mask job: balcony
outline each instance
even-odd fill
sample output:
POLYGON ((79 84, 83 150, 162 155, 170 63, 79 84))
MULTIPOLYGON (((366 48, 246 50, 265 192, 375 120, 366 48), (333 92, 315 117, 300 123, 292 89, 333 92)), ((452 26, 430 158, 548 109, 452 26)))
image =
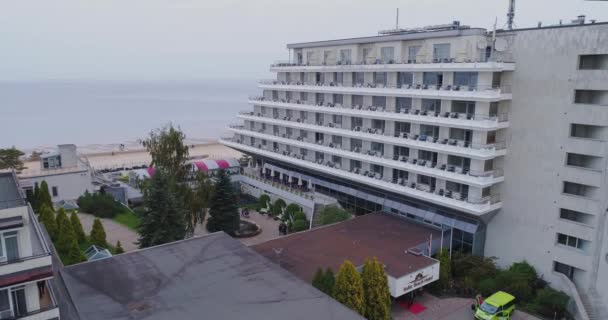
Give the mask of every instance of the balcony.
POLYGON ((283 120, 253 115, 254 114, 239 114, 238 117, 244 120, 307 130, 317 132, 322 132, 334 135, 391 144, 391 145, 404 146, 424 150, 466 157, 483 160, 491 159, 506 154, 506 143, 500 142, 485 144, 479 144, 453 139, 441 139, 415 134, 409 134, 403 133, 397 137, 385 135, 383 131, 378 129, 355 127, 351 130, 342 128, 340 125, 331 123, 326 124, 320 123, 315 124, 302 122, 300 119, 292 120, 283 120))
POLYGON ((289 91, 304 92, 349 94, 362 95, 385 96, 439 99, 477 101, 492 102, 511 99, 510 86, 486 86, 482 85, 472 86, 444 85, 407 84, 389 83, 384 84, 362 83, 339 83, 289 82, 273 80, 262 80, 259 87, 263 89, 271 89, 289 91))
POLYGON ((394 72, 407 71, 411 72, 422 71, 467 71, 490 72, 515 71, 515 63, 510 62, 488 61, 484 59, 472 60, 463 60, 452 58, 446 59, 437 59, 426 61, 415 60, 389 61, 389 63, 383 63, 379 59, 372 64, 361 61, 339 60, 334 64, 299 64, 288 61, 279 61, 269 67, 271 72, 394 72))
POLYGON ((356 172, 356 170, 348 171, 340 168, 330 162, 324 164, 307 160, 294 154, 288 155, 284 155, 278 152, 262 149, 261 146, 256 147, 244 144, 234 139, 220 139, 220 143, 232 148, 290 163, 325 174, 339 177, 355 181, 386 190, 420 199, 443 206, 462 211, 479 216, 493 211, 499 209, 502 205, 499 195, 493 195, 477 199, 470 199, 464 195, 456 194, 451 191, 441 189, 437 190, 428 186, 422 185, 415 182, 408 182, 401 184, 383 180, 378 176, 371 177, 369 172, 356 172))
MULTIPOLYGON (((28 301, 23 301, 22 304, 28 306, 28 311, 8 318, 0 318, 3 319, 10 319, 31 320, 54 319, 59 319, 59 310, 56 297, 51 284, 47 279, 44 283, 44 290, 41 290, 41 287, 38 287, 39 308, 35 310, 30 310, 29 306, 27 305, 28 301)), ((27 285, 33 286, 37 283, 31 283, 27 285)))
POLYGON ((496 170, 484 172, 473 172, 465 168, 458 168, 445 163, 441 164, 421 159, 403 156, 395 156, 391 159, 385 158, 378 152, 370 150, 363 154, 360 148, 353 148, 351 151, 342 149, 341 146, 331 143, 316 143, 305 142, 300 139, 293 139, 286 136, 282 137, 248 130, 241 126, 231 126, 230 130, 237 134, 273 141, 287 145, 294 146, 346 158, 406 171, 452 181, 477 187, 482 188, 488 187, 496 183, 504 181, 501 170, 496 170))
POLYGON ((383 107, 354 105, 348 106, 337 103, 326 103, 310 104, 305 101, 295 100, 277 100, 267 99, 263 97, 249 97, 249 104, 289 109, 294 110, 324 113, 368 118, 392 121, 401 121, 458 128, 473 130, 495 130, 509 127, 508 114, 503 114, 491 115, 450 112, 434 112, 407 108, 409 109, 390 111, 383 107))

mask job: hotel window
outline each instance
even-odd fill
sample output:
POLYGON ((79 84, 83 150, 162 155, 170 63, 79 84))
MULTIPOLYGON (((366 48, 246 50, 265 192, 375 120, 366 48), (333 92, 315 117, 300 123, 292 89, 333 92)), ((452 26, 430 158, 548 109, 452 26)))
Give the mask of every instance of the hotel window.
POLYGON ((570 279, 572 280, 574 276, 575 268, 569 265, 554 261, 554 271, 565 275, 570 279))
POLYGON ((362 63, 365 64, 366 64, 369 57, 369 56, 371 49, 369 48, 363 48, 362 51, 362 63))
POLYGON ((322 103, 324 102, 324 98, 325 94, 323 93, 316 93, 316 102, 318 103, 322 103))
POLYGON ((58 188, 57 186, 53 186, 52 189, 52 197, 57 197, 58 195, 58 188))
POLYGON ((341 164, 342 162, 342 161, 341 157, 333 155, 332 158, 332 162, 335 164, 341 164))
POLYGON ((585 240, 575 237, 560 233, 557 233, 557 243, 571 247, 579 249, 584 250, 588 242, 589 241, 585 240))
POLYGON ((308 118, 308 112, 306 111, 300 111, 300 118, 304 120, 307 120, 308 118))
POLYGON ((585 224, 589 225, 591 224, 593 219, 593 215, 588 214, 572 210, 561 208, 560 211, 560 218, 563 219, 571 221, 585 224))
POLYGON ((353 72, 352 76, 354 85, 355 84, 359 84, 360 85, 364 84, 364 73, 362 72, 353 72))
POLYGON ((375 84, 380 85, 386 85, 387 83, 387 73, 385 72, 375 72, 373 75, 373 80, 375 84))
POLYGON ((436 152, 434 152, 423 150, 418 150, 418 156, 419 160, 424 160, 429 161, 433 163, 436 163, 438 155, 436 152))
POLYGON ((25 293, 24 286, 12 287, 14 288, 8 289, 0 290, 0 318, 4 319, 7 318, 21 318, 27 314, 27 306, 25 293), (10 293, 10 299, 8 298, 10 293))
POLYGON ((362 148, 362 140, 358 139, 351 138, 351 148, 362 148))
POLYGON ((372 128, 375 129, 379 129, 383 131, 384 131, 385 127, 385 121, 383 120, 376 119, 372 119, 372 128))
POLYGON ((262 130, 265 131, 266 131, 266 123, 262 123, 261 126, 262 130))
POLYGON ((262 115, 266 115, 266 108, 265 106, 261 106, 261 109, 260 110, 262 115))
POLYGON ((393 63, 394 61, 394 47, 382 47, 381 50, 381 61, 384 63, 393 63))
POLYGON ((274 100, 278 100, 278 91, 274 90, 272 92, 272 99, 274 100))
POLYGON ((341 115, 332 115, 332 119, 334 124, 340 124, 340 125, 342 124, 342 120, 343 120, 341 115))
POLYGON ((450 128, 449 134, 449 138, 461 141, 471 142, 472 140, 473 131, 471 130, 462 129, 456 128, 450 128))
POLYGON ((273 108, 272 110, 273 116, 274 118, 278 118, 279 116, 279 110, 277 108, 273 108))
POLYGON ((359 95, 353 95, 352 98, 352 105, 355 106, 362 106, 363 104, 363 96, 359 95))
POLYGON ((351 61, 351 54, 352 50, 350 49, 343 49, 341 50, 340 51, 340 60, 344 65, 344 63, 348 63, 348 65, 351 61))
POLYGON ((322 113, 315 113, 315 122, 318 124, 323 124, 323 120, 324 116, 322 113))
POLYGON ((363 119, 359 117, 352 117, 351 120, 351 129, 354 129, 356 127, 362 127, 363 125, 363 119))
POLYGON ((342 137, 340 136, 333 135, 332 138, 332 143, 336 145, 341 145, 342 143, 342 137))
POLYGON ((399 72, 397 76, 398 85, 400 86, 405 85, 413 85, 413 73, 409 72, 399 72))
POLYGON ((441 107, 441 100, 437 99, 422 99, 421 104, 422 110, 424 111, 439 112, 441 107))
POLYGON ((412 104, 412 98, 410 97, 397 97, 396 100, 396 110, 399 112, 403 110, 408 110, 411 108, 412 104))
POLYGON ((435 62, 438 62, 443 61, 450 58, 450 51, 451 47, 449 43, 445 44, 435 44, 433 47, 433 58, 435 62))
POLYGON ((273 150, 278 150, 279 148, 279 144, 277 142, 273 142, 273 150))
POLYGON ((341 94, 334 94, 333 96, 333 100, 335 104, 343 104, 343 95, 341 94))
POLYGON ((398 134, 405 133, 409 133, 411 128, 411 124, 407 122, 395 122, 395 132, 398 134))
POLYGON ((372 105, 376 107, 386 107, 386 97, 384 96, 373 96, 372 99, 372 105))
POLYGON ((337 84, 343 84, 343 79, 344 73, 342 72, 336 72, 335 75, 335 79, 337 84))
POLYGON ((287 101, 291 101, 292 97, 292 93, 291 91, 287 91, 286 94, 286 99, 287 101))
POLYGON ((378 174, 382 175, 384 170, 383 166, 374 164, 372 164, 371 167, 371 171, 378 174))
POLYGON ((420 135, 422 135, 430 137, 438 137, 439 133, 439 128, 438 126, 426 125, 420 125, 420 135))
POLYGON ((417 177, 417 182, 421 184, 427 185, 431 185, 432 181, 432 178, 429 176, 418 174, 417 177))
POLYGON ((350 165, 351 169, 359 168, 359 170, 362 166, 361 162, 357 160, 353 160, 351 159, 350 161, 350 165))
POLYGON ((43 166, 45 169, 49 169, 60 168, 61 166, 61 156, 59 155, 55 155, 57 156, 51 156, 44 158, 43 159, 43 166))
POLYGON ((400 146, 394 146, 394 155, 399 156, 404 156, 409 157, 409 148, 400 146))
POLYGON ((318 161, 323 161, 324 159, 324 154, 321 152, 315 152, 315 160, 318 161))
POLYGON ((450 165, 461 168, 470 168, 470 158, 467 158, 458 156, 448 155, 448 159, 447 161, 448 165, 450 165))
POLYGON ((371 150, 377 152, 381 154, 384 154, 384 144, 382 143, 375 142, 371 142, 371 150))
POLYGON ((441 72, 424 72, 423 75, 423 84, 428 85, 442 85, 443 79, 443 73, 441 72))
POLYGON ((454 72, 454 85, 471 87, 473 88, 477 87, 478 77, 478 72, 454 72))
POLYGON ((469 115, 474 115, 475 113, 475 102, 473 101, 452 101, 452 112, 457 113, 469 115))
POLYGON ((286 129, 286 133, 288 137, 291 137, 293 133, 293 129, 291 127, 287 127, 286 129))
POLYGON ((311 52, 307 52, 306 55, 307 64, 313 64, 314 54, 314 52, 310 51, 311 52))
POLYGON ((273 127, 273 132, 275 136, 279 134, 279 127, 275 125, 273 127))
POLYGON ((301 148, 300 150, 300 154, 304 157, 306 157, 308 154, 307 149, 305 149, 301 148))
POLYGON ((262 139, 261 142, 262 145, 265 146, 267 145, 267 141, 264 139, 262 139))
POLYGON ((418 54, 421 48, 421 46, 411 46, 409 47, 408 48, 408 62, 412 63, 416 62, 416 57, 418 54))
POLYGON ((300 130, 300 137, 303 139, 307 139, 308 137, 308 132, 304 130, 300 130))
POLYGON ((293 110, 289 109, 287 109, 286 112, 286 117, 291 118, 293 115, 293 110))
POLYGON ((323 62, 324 64, 328 64, 330 59, 331 59, 331 53, 333 53, 329 50, 325 50, 327 51, 324 51, 324 58, 323 62))

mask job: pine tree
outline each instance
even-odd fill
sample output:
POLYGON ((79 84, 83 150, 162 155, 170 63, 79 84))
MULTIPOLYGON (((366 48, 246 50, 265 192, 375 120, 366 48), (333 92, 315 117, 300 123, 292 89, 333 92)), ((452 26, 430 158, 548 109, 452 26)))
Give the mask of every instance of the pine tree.
POLYGON ((333 272, 331 268, 328 267, 324 275, 324 286, 326 289, 326 293, 331 296, 333 296, 333 294, 335 286, 335 277, 333 272))
POLYGON ((115 248, 115 254, 120 254, 124 253, 124 249, 122 248, 121 243, 120 241, 117 241, 115 248))
POLYGON ((40 213, 41 209, 41 207, 39 204, 40 190, 39 185, 36 181, 34 188, 31 205, 35 212, 40 213))
POLYGON ((55 214, 47 205, 41 207, 40 214, 38 218, 39 222, 43 224, 52 241, 57 241, 57 226, 56 221, 55 214))
POLYGON ((86 258, 80 249, 80 248, 77 242, 76 237, 72 237, 67 249, 67 251, 64 256, 66 261, 64 261, 64 264, 69 265, 86 261, 86 258))
POLYGON ((76 213, 72 211, 70 218, 71 225, 75 235, 78 242, 79 243, 84 243, 86 240, 86 236, 81 223, 76 213))
POLYGON ((362 278, 365 302, 365 315, 368 320, 390 320, 390 306, 391 302, 387 279, 383 266, 376 258, 371 259, 367 259, 363 267, 362 278))
POLYGON ((90 235, 90 240, 92 245, 95 245, 103 248, 107 248, 106 234, 103 226, 101 222, 98 218, 95 218, 94 221, 90 235))
POLYGON ((355 267, 350 261, 346 260, 341 266, 337 274, 334 290, 334 298, 349 308, 362 315, 365 315, 364 293, 362 281, 360 274, 357 271, 355 267))
POLYGON ((73 231, 71 223, 64 209, 62 207, 58 213, 56 218, 57 228, 57 234, 56 249, 61 256, 66 256, 69 250, 70 245, 72 240, 76 238, 74 231, 73 231))
POLYGON ((148 247, 162 244, 184 239, 186 232, 186 210, 184 206, 183 200, 175 190, 171 181, 166 172, 158 168, 144 190, 144 206, 148 210, 141 215, 141 222, 138 228, 140 236, 138 241, 140 248, 148 247))
POLYGON ((448 249, 443 249, 439 254, 440 266, 439 283, 442 289, 448 289, 451 281, 451 261, 448 249))
POLYGON ((220 170, 217 176, 217 180, 214 193, 211 199, 207 229, 210 232, 223 231, 233 236, 239 229, 240 223, 240 216, 238 211, 236 194, 232 185, 231 179, 224 170, 220 170))
POLYGON ((325 290, 325 275, 322 269, 322 268, 319 267, 315 273, 315 274, 312 281, 312 286, 316 288, 325 293, 327 293, 325 290))
POLYGON ((52 199, 49 192, 48 186, 45 180, 44 179, 41 183, 39 192, 37 196, 37 206, 40 207, 44 205, 46 205, 50 208, 54 208, 53 207, 52 199))

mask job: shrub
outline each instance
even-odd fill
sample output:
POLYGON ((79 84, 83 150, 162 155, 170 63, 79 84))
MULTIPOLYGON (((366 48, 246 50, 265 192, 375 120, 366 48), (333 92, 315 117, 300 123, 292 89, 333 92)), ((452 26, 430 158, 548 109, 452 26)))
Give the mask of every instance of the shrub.
POLYGON ((259 207, 262 209, 267 208, 271 200, 269 196, 266 194, 262 194, 259 199, 259 207))
POLYGON ((306 220, 295 220, 292 224, 291 232, 297 232, 307 230, 309 226, 306 220))
POLYGON ((298 211, 294 216, 293 218, 295 222, 295 220, 302 220, 307 221, 307 217, 305 213, 301 211, 298 211))
POLYGON ((498 291, 498 284, 495 278, 486 278, 481 280, 477 286, 477 289, 479 293, 483 296, 488 296, 498 291))
POLYGON ((568 302, 569 298, 566 294, 560 291, 557 291, 549 287, 545 287, 545 288, 538 290, 535 298, 530 305, 531 310, 540 314, 547 317, 552 317, 557 313, 557 318, 561 318, 565 316, 568 302))
POLYGON ((84 243, 86 240, 86 236, 81 223, 76 213, 72 211, 70 218, 70 222, 78 243, 84 243))
POLYGON ((113 218, 117 214, 124 211, 125 209, 123 205, 117 201, 110 195, 103 193, 94 193, 92 194, 87 191, 85 194, 78 198, 77 202, 82 212, 90 213, 100 218, 113 218))
POLYGON ((122 248, 121 243, 120 241, 117 241, 114 252, 116 254, 120 254, 124 253, 124 249, 122 248))
POLYGON ((321 224, 324 225, 330 224, 342 221, 348 220, 351 216, 351 214, 345 210, 340 208, 336 206, 326 206, 321 213, 321 224))
POLYGON ((283 221, 292 221, 297 220, 295 216, 301 212, 301 207, 294 203, 290 203, 285 209, 285 214, 283 218, 283 221))
POLYGON ((335 285, 333 290, 335 299, 347 307, 362 315, 365 315, 365 311, 364 292, 362 280, 360 273, 356 269, 354 265, 350 261, 346 260, 341 266, 336 277, 335 285))
POLYGON ((106 248, 108 247, 106 239, 106 235, 105 231, 101 222, 98 218, 95 218, 92 228, 91 232, 90 237, 91 244, 101 247, 106 248))
POLYGON ((390 312, 391 298, 386 275, 382 264, 375 258, 372 259, 366 259, 362 273, 362 279, 364 291, 365 311, 365 315, 368 320, 390 320, 390 312))

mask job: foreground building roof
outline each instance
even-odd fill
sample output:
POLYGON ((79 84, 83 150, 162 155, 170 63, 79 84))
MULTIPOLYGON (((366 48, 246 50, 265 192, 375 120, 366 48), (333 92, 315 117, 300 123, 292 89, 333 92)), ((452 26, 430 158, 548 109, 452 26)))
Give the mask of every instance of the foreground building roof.
POLYGON ((80 319, 94 320, 103 319, 240 319, 363 319, 355 313, 256 253, 224 233, 215 233, 204 237, 198 237, 119 255, 110 258, 69 266, 61 271, 61 277, 80 319))

